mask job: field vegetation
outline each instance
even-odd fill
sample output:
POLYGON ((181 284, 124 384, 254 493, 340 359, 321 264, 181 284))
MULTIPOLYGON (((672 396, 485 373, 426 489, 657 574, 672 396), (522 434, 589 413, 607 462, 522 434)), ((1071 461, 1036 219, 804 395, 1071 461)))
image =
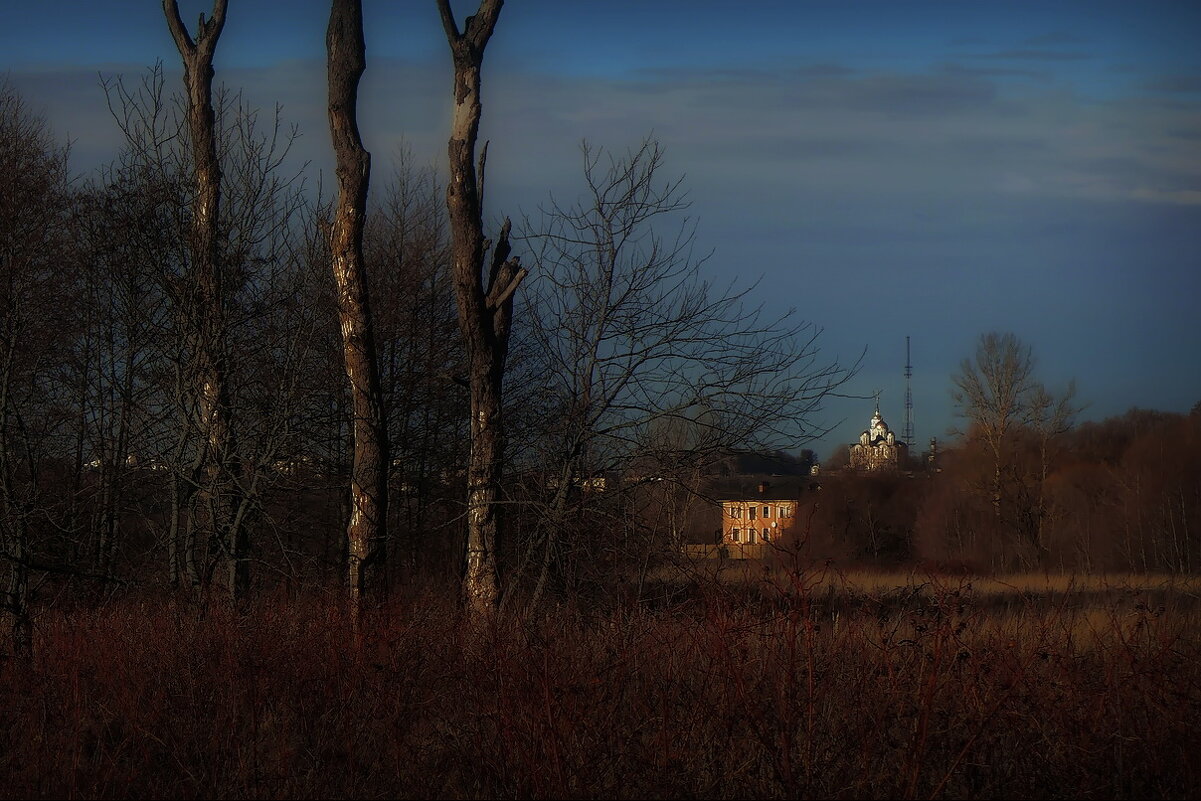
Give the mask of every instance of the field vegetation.
POLYGON ((347 624, 335 599, 312 596, 261 598, 242 615, 167 599, 117 598, 96 608, 56 608, 38 620, 34 662, 6 660, 0 668, 0 795, 7 798, 48 797, 367 797, 490 798, 500 797, 1187 798, 1201 790, 1194 738, 1201 705, 1201 617, 1197 581, 1147 575, 986 577, 928 572, 840 574, 826 567, 779 564, 671 579, 665 570, 645 587, 647 602, 590 607, 569 603, 534 614, 496 616, 484 627, 469 625, 436 587, 377 607, 357 647, 347 648, 347 624))

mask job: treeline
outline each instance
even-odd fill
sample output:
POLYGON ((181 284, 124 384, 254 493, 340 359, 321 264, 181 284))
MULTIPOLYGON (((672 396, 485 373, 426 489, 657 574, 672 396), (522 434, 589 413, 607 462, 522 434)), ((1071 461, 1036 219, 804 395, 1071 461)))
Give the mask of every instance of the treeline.
POLYGON ((1045 449, 1037 431, 1020 424, 1007 434, 1001 476, 999 513, 993 502, 994 459, 977 427, 938 457, 937 468, 904 473, 868 475, 843 474, 826 478, 817 497, 810 497, 812 552, 842 559, 892 564, 920 561, 989 572, 1038 569, 1072 572, 1112 571, 1194 573, 1201 567, 1201 402, 1188 415, 1133 408, 1122 416, 1081 424, 1054 437, 1045 449))
MULTIPOLYGON (((160 65, 138 79, 112 78, 102 87, 125 144, 113 161, 87 176, 71 173, 68 150, 9 82, 0 85, 0 578, 19 650, 28 646, 34 612, 42 601, 152 589, 241 603, 268 588, 363 587, 367 567, 380 575, 371 590, 434 581, 454 592, 466 574, 473 599, 491 582, 487 606, 536 604, 549 593, 607 591, 679 544, 679 527, 664 510, 696 499, 701 463, 732 448, 793 448, 806 440, 823 399, 853 371, 818 355, 818 329, 789 315, 770 317, 753 304, 748 288, 715 288, 704 278, 683 184, 665 173, 663 151, 653 139, 616 153, 584 144, 579 195, 571 202, 548 201, 490 239, 468 218, 482 214, 483 158, 461 158, 476 142, 452 138, 451 193, 438 171, 401 152, 372 185, 347 183, 349 173, 371 169, 354 144, 353 100, 362 63, 361 7, 335 1, 330 26, 331 122, 339 162, 337 198, 286 167, 296 130, 212 81, 211 58, 226 17, 223 1, 191 37, 170 1, 163 8, 185 64, 183 95, 170 88, 160 65), (473 208, 450 203, 479 164, 473 208), (471 309, 473 270, 484 305, 471 309), (345 221, 362 220, 360 253, 354 231, 345 221)), ((456 70, 470 73, 501 7, 489 0, 460 32, 447 3, 439 3, 452 51, 466 53, 456 70)))

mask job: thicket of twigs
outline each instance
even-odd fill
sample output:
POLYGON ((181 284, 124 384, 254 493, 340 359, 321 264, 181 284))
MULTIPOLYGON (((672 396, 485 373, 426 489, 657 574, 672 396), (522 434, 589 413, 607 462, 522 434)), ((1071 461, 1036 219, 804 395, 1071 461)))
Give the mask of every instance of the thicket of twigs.
POLYGON ((376 611, 357 647, 329 598, 268 599, 241 615, 165 601, 116 600, 100 608, 49 611, 38 620, 34 663, 0 662, 0 797, 234 798, 359 797, 484 798, 504 797, 1195 798, 1201 787, 1195 737, 1201 704, 1201 613, 1188 586, 1047 592, 1016 591, 1004 600, 978 579, 920 576, 895 590, 864 589, 866 583, 784 569, 767 581, 696 583, 676 590, 661 607, 562 608, 535 618, 503 613, 483 629, 468 629, 440 592, 415 593, 376 611))

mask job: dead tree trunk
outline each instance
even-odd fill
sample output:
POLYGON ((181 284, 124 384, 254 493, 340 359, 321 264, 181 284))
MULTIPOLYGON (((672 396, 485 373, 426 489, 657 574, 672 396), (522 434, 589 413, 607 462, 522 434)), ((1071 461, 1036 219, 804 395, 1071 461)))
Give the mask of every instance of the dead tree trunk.
POLYGON ((224 301, 220 261, 219 218, 221 195, 221 175, 216 138, 215 114, 212 101, 213 55, 225 21, 227 0, 216 0, 210 21, 201 13, 194 42, 181 19, 176 0, 162 0, 168 26, 183 60, 188 122, 194 168, 195 196, 192 204, 190 325, 192 373, 199 427, 205 451, 204 478, 198 506, 208 518, 211 541, 226 560, 229 571, 229 591, 234 601, 244 598, 249 586, 248 546, 246 528, 235 523, 235 511, 241 506, 239 485, 240 469, 233 437, 226 362, 224 301))
POLYGON ((345 370, 351 387, 354 444, 350 481, 351 505, 347 530, 349 591, 352 613, 357 624, 360 616, 364 591, 369 587, 382 590, 386 575, 384 564, 386 532, 388 444, 363 255, 363 238, 371 158, 362 144, 357 124, 357 88, 365 67, 365 49, 361 0, 333 0, 327 33, 328 111, 339 189, 338 202, 328 233, 344 353, 345 370))
POLYGON ((450 170, 447 199, 452 238, 452 270, 461 330, 468 359, 471 447, 468 470, 466 565, 463 582, 464 598, 469 613, 476 618, 490 613, 500 599, 496 550, 504 439, 502 411, 502 385, 507 356, 514 293, 526 273, 515 259, 509 259, 509 224, 506 219, 485 274, 484 267, 490 245, 483 235, 482 208, 483 154, 476 172, 475 153, 481 111, 480 76, 485 47, 494 29, 504 0, 482 0, 476 15, 467 18, 465 30, 460 32, 447 0, 437 0, 454 63, 454 109, 448 150, 450 170))

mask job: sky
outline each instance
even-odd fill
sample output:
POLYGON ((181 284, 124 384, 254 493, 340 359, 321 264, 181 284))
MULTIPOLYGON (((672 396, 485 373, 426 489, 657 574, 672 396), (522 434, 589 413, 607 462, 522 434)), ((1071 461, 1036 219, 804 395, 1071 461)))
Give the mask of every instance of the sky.
MULTIPOLYGON (((717 284, 756 285, 751 297, 771 314, 789 311, 819 327, 821 357, 861 365, 841 398, 831 398, 814 425, 831 431, 810 444, 822 458, 866 428, 879 390, 883 417, 900 434, 904 424, 906 336, 910 338, 914 429, 918 450, 960 424, 950 397, 951 376, 985 331, 1013 332, 1034 350, 1038 377, 1055 390, 1075 379, 1084 421, 1120 414, 1133 406, 1187 413, 1201 394, 1201 2, 786 2, 509 0, 486 53, 483 81, 489 212, 514 216, 579 190, 581 140, 621 153, 653 135, 666 151, 666 171, 685 180, 706 273, 717 284)), ((0 68, 61 138, 73 141, 72 167, 83 174, 114 157, 121 144, 99 83, 103 76, 136 83, 157 60, 178 83, 180 62, 156 1, 0 0, 0 68)), ((449 129, 451 66, 434 2, 365 0, 368 70, 359 96, 360 122, 378 174, 403 147, 421 163, 442 164, 449 129)), ((332 162, 325 116, 324 1, 232 0, 215 61, 217 81, 242 90, 249 102, 299 127, 293 158, 328 176, 332 162)), ((210 3, 181 0, 190 26, 210 3)), ((473 9, 458 1, 459 20, 473 9)))

